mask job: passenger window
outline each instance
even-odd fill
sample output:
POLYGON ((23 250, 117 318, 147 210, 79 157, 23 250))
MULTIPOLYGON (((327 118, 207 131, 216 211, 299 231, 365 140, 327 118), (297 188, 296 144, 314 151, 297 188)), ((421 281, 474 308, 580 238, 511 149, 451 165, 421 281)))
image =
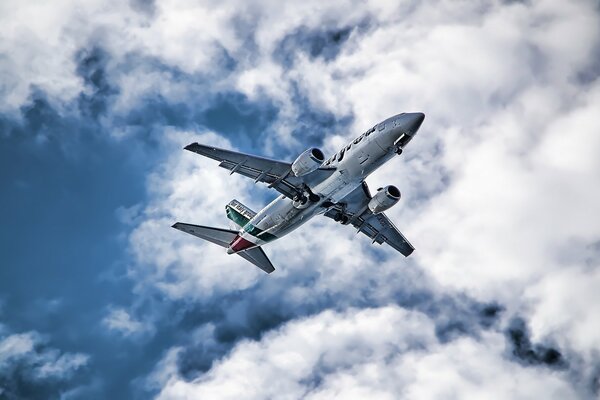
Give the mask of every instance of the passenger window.
POLYGON ((344 156, 345 150, 346 149, 342 149, 339 154, 338 158, 338 162, 342 160, 344 156))

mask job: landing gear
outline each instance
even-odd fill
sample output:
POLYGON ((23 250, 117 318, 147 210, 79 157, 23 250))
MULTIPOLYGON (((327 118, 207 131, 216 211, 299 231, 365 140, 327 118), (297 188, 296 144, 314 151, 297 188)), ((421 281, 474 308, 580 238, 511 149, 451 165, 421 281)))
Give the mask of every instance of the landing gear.
POLYGON ((309 187, 305 185, 303 189, 305 190, 301 193, 296 194, 293 199, 296 202, 300 202, 301 204, 305 204, 307 200, 313 203, 317 203, 321 200, 320 196, 312 192, 310 188, 309 187))
POLYGON ((308 199, 306 196, 302 195, 295 195, 293 199, 294 202, 299 204, 300 205, 304 205, 307 203, 308 199))
POLYGON ((343 224, 347 224, 349 221, 349 217, 346 215, 339 212, 333 217, 334 221, 339 222, 343 224))
POLYGON ((308 207, 314 203, 318 203, 321 199, 319 195, 315 194, 306 186, 302 192, 298 192, 293 198, 293 206, 298 209, 304 209, 308 207))

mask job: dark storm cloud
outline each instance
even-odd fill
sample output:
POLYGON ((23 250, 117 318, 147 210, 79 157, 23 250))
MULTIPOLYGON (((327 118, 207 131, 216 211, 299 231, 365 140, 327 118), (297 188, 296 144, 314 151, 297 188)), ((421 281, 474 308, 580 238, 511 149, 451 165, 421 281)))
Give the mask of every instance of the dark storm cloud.
POLYGON ((114 86, 109 83, 106 69, 106 65, 109 56, 104 50, 99 47, 93 47, 90 49, 83 49, 78 52, 77 57, 78 62, 76 72, 83 79, 86 90, 79 95, 78 102, 80 112, 84 117, 88 116, 96 120, 101 115, 106 113, 110 97, 118 94, 118 90, 114 86))
POLYGON ((156 11, 156 1, 154 0, 130 0, 130 4, 133 9, 149 16, 154 16, 156 11))
POLYGON ((506 331, 506 335, 508 342, 511 355, 519 362, 529 365, 543 365, 555 369, 564 369, 568 368, 568 363, 564 358, 560 351, 555 347, 542 344, 535 344, 531 342, 529 330, 524 319, 517 317, 511 320, 506 331))
POLYGON ((204 112, 200 120, 207 128, 223 134, 228 137, 244 136, 251 140, 259 139, 267 130, 277 116, 278 111, 274 105, 268 101, 252 103, 245 95, 238 93, 219 93, 204 112))
POLYGON ((292 134, 297 140, 299 144, 299 148, 291 149, 283 146, 276 142, 270 144, 280 156, 282 158, 292 160, 301 152, 309 146, 322 146, 325 139, 328 135, 346 132, 350 127, 354 121, 354 116, 352 113, 345 115, 336 115, 330 111, 324 110, 312 104, 307 96, 301 89, 297 83, 292 82, 290 95, 296 108, 298 114, 293 123, 292 134))
MULTIPOLYGON (((290 280, 274 282, 265 280, 255 287, 236 293, 229 293, 212 299, 208 304, 188 304, 178 323, 182 329, 193 331, 209 323, 214 327, 209 340, 204 339, 198 342, 193 340, 186 343, 178 358, 178 367, 182 376, 192 379, 210 368, 214 361, 221 359, 225 355, 242 339, 260 340, 262 335, 281 326, 287 322, 301 318, 313 316, 325 310, 345 311, 350 308, 363 308, 383 306, 389 304, 389 300, 377 299, 377 289, 347 295, 322 292, 313 293, 301 304, 286 298, 285 287, 310 287, 312 281, 317 279, 319 272, 308 268, 304 276, 295 276, 290 280)), ((424 279, 417 274, 407 274, 393 296, 397 305, 404 308, 421 312, 430 317, 435 325, 435 334, 441 342, 447 342, 466 335, 477 337, 481 330, 495 328, 504 308, 497 304, 483 304, 463 295, 437 294, 429 289, 419 289, 419 285, 411 279, 424 279)))
POLYGON ((35 399, 58 398, 63 393, 89 381, 88 359, 86 355, 65 353, 50 346, 45 338, 34 332, 30 332, 19 334, 8 334, 0 331, 0 399, 35 399))
POLYGON ((294 63, 297 53, 302 52, 313 58, 321 57, 326 61, 336 58, 340 51, 343 45, 348 39, 354 28, 350 27, 345 27, 336 29, 322 30, 314 30, 307 27, 300 27, 300 28, 284 37, 274 51, 273 55, 275 60, 279 61, 282 65, 290 65, 294 63))

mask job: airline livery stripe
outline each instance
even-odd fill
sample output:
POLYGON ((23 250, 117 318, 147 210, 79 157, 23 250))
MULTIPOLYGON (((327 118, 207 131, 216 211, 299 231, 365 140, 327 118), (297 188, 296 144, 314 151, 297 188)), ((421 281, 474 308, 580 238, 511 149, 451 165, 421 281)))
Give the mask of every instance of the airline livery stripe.
POLYGON ((245 231, 251 235, 256 237, 266 242, 268 242, 277 239, 277 237, 271 233, 265 232, 259 228, 256 227, 249 223, 244 226, 244 231, 245 231))
POLYGON ((265 232, 259 228, 258 228, 253 225, 248 223, 249 219, 245 217, 236 210, 230 207, 226 208, 227 217, 238 225, 243 227, 244 231, 257 238, 267 242, 277 239, 277 237, 271 233, 265 232))
POLYGON ((227 217, 241 227, 245 226, 248 222, 249 220, 248 218, 244 216, 236 210, 228 206, 227 207, 226 209, 227 217))

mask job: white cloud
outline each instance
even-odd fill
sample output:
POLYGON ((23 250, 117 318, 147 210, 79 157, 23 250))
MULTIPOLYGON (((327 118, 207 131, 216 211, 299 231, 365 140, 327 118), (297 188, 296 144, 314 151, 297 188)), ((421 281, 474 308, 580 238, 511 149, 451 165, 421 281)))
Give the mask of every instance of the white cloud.
MULTIPOLYGON (((297 149, 311 144, 290 136, 303 105, 295 104, 290 88, 295 85, 313 106, 340 116, 354 113, 353 130, 328 137, 324 145, 329 152, 381 119, 401 111, 425 110, 428 118, 401 160, 395 160, 368 180, 375 186, 398 183, 404 194, 402 202, 388 213, 418 248, 410 260, 401 260, 390 250, 376 248, 386 259, 375 263, 365 238, 350 239, 352 232, 329 221, 315 221, 282 240, 266 247, 279 270, 268 278, 250 271, 243 261, 224 257, 218 248, 165 231, 163 227, 177 219, 223 226, 222 207, 231 198, 248 193, 249 183, 221 172, 211 161, 193 159, 177 152, 149 181, 150 188, 160 188, 146 212, 147 218, 131 236, 132 246, 142 265, 140 276, 175 298, 205 299, 216 292, 256 287, 281 295, 287 304, 298 306, 329 296, 341 302, 367 297, 383 302, 392 300, 398 284, 415 281, 401 277, 416 265, 424 270, 423 286, 439 292, 430 277, 446 290, 464 292, 482 301, 496 300, 508 306, 507 314, 521 313, 531 320, 534 337, 540 340, 550 339, 591 357, 598 343, 594 327, 595 298, 593 269, 564 263, 564 257, 600 239, 600 227, 592 216, 599 214, 600 194, 595 183, 600 177, 597 109, 600 102, 598 81, 580 81, 581 74, 593 67, 593 55, 599 44, 598 14, 592 3, 543 1, 519 4, 442 2, 395 6, 383 11, 379 3, 317 9, 313 2, 292 5, 283 12, 276 6, 252 11, 258 15, 254 35, 257 48, 228 46, 239 62, 228 81, 250 97, 267 94, 281 109, 269 140, 297 149), (280 66, 272 56, 280 40, 300 27, 324 29, 354 24, 362 20, 370 20, 368 29, 353 32, 335 60, 314 59, 298 51, 291 66, 280 66), (568 300, 577 294, 581 299, 576 312, 558 304, 556 298, 568 300)), ((194 140, 223 145, 217 136, 207 136, 194 140)))
POLYGON ((210 167, 211 161, 186 151, 181 148, 195 140, 223 147, 229 147, 228 141, 213 134, 196 135, 173 131, 167 134, 168 140, 165 144, 173 148, 173 156, 149 177, 149 185, 154 199, 143 212, 143 220, 130 236, 131 248, 139 263, 130 271, 141 286, 147 282, 158 287, 173 298, 188 296, 207 298, 213 295, 215 291, 243 289, 253 284, 258 276, 257 268, 250 268, 241 257, 227 257, 224 249, 171 228, 172 224, 178 221, 211 226, 228 227, 224 206, 235 197, 245 202, 245 198, 239 196, 249 193, 251 181, 238 176, 229 176, 225 170, 215 171, 210 167))
POLYGON ((239 343, 228 356, 214 365, 207 373, 192 381, 187 381, 175 376, 170 377, 158 397, 162 399, 197 398, 230 399, 243 397, 249 399, 292 399, 365 398, 388 399, 411 398, 429 399, 450 397, 465 399, 486 397, 492 394, 499 399, 524 399, 533 397, 556 398, 575 398, 578 394, 570 385, 563 373, 549 373, 543 369, 522 367, 503 358, 504 344, 503 337, 494 333, 485 334, 481 339, 463 338, 447 343, 437 342, 432 321, 422 314, 391 306, 377 309, 353 310, 340 314, 327 311, 313 317, 292 322, 266 335, 259 341, 244 341, 239 343))
POLYGON ((108 314, 102 321, 103 325, 109 330, 117 332, 125 336, 134 336, 146 333, 152 329, 150 325, 136 319, 126 310, 122 308, 114 308, 109 310, 108 314))
MULTIPOLYGON (((216 294, 256 287, 297 307, 329 297, 344 304, 366 297, 382 303, 390 302, 401 285, 421 285, 436 292, 462 291, 482 301, 499 300, 508 307, 507 313, 525 313, 536 339, 549 338, 590 357, 600 342, 595 332, 597 260, 587 264, 575 255, 600 239, 598 178, 600 84, 596 80, 581 80, 582 75, 594 76, 600 26, 596 3, 588 1, 478 2, 344 2, 332 4, 309 0, 292 4, 270 1, 220 4, 173 1, 158 2, 153 16, 133 12, 126 4, 88 3, 84 6, 65 1, 48 8, 39 4, 0 8, 5 35, 0 42, 2 79, 0 90, 4 109, 16 109, 24 103, 32 84, 41 88, 59 103, 67 103, 85 88, 75 72, 75 51, 97 41, 110 53, 109 73, 121 90, 113 111, 124 114, 146 95, 159 94, 178 103, 191 99, 191 93, 238 90, 252 98, 267 96, 279 109, 278 119, 265 134, 265 153, 272 151, 273 143, 296 150, 313 144, 292 135, 305 104, 296 104, 295 89, 314 107, 339 117, 352 114, 356 119, 348 132, 332 132, 325 140, 326 151, 332 151, 377 121, 401 111, 425 111, 426 121, 404 156, 370 178, 371 185, 399 184, 404 200, 388 213, 418 248, 407 262, 388 249, 375 248, 386 259, 376 263, 365 238, 351 239, 352 232, 329 221, 315 221, 266 249, 279 270, 268 278, 237 257, 227 257, 220 248, 168 228, 176 220, 224 227, 223 206, 234 196, 258 210, 261 196, 244 177, 229 176, 211 161, 181 150, 181 146, 195 140, 227 147, 231 144, 217 134, 168 131, 161 144, 170 147, 173 155, 148 177, 151 200, 141 213, 129 241, 136 262, 130 272, 139 292, 155 287, 175 299, 207 300, 216 294), (281 65, 273 56, 281 40, 301 27, 315 32, 364 23, 364 29, 353 31, 335 59, 327 60, 296 51, 291 65, 281 65), (199 79, 191 84, 176 74, 142 62, 122 70, 131 56, 154 60, 199 79), (231 71, 221 71, 224 51, 236 62, 231 71), (422 283, 412 278, 423 273, 422 283)), ((444 349, 464 345, 466 354, 484 344, 467 339, 439 347, 441 362, 449 358, 444 349)), ((519 375, 558 384, 540 370, 517 369, 519 375)), ((511 379, 504 361, 490 355, 491 369, 511 379)), ((425 353, 417 362, 427 364, 425 353)))
POLYGON ((14 370, 19 366, 26 366, 19 373, 24 375, 19 378, 24 381, 38 382, 50 380, 57 381, 67 381, 79 370, 88 364, 89 357, 81 353, 67 353, 47 346, 47 340, 35 331, 17 334, 10 334, 4 333, 0 338, 0 376, 7 380, 15 379, 12 375, 14 370))

